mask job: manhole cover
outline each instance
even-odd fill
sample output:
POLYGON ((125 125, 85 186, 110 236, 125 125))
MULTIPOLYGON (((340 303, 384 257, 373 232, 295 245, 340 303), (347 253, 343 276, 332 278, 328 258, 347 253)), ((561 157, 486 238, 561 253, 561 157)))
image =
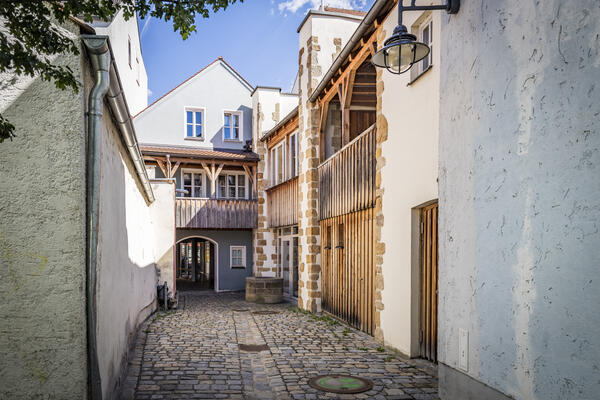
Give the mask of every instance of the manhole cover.
POLYGON ((250 344, 239 344, 239 349, 243 351, 250 352, 258 352, 262 351, 269 350, 268 346, 264 344, 260 345, 250 344))
POLYGON ((248 309, 232 309, 232 311, 237 312, 246 312, 250 310, 248 309))
POLYGON ((371 381, 358 377, 346 375, 322 375, 311 378, 308 383, 312 387, 322 391, 343 394, 353 394, 365 392, 372 389, 373 385, 371 381))
POLYGON ((260 310, 261 311, 256 311, 252 312, 252 314, 259 315, 266 315, 279 314, 279 312, 278 311, 260 310))

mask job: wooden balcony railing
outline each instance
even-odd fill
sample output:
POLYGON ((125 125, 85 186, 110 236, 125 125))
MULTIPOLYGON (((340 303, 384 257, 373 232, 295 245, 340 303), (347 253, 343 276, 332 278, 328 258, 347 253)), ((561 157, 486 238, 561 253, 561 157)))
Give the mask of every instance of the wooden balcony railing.
POLYGON ((269 227, 277 227, 298 224, 298 176, 287 181, 277 185, 271 188, 267 189, 268 215, 268 221, 269 227))
POLYGON ((373 207, 375 203, 375 171, 376 129, 374 124, 324 162, 318 167, 319 181, 319 216, 321 220, 373 207))
POLYGON ((217 199, 202 199, 176 198, 176 228, 226 229, 250 229, 257 228, 258 223, 257 200, 217 199))

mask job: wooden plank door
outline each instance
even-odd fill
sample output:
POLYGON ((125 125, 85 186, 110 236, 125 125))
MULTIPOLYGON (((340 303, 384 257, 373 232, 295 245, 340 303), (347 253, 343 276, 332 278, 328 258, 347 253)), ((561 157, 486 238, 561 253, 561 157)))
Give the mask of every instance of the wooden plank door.
POLYGON ((438 309, 438 203, 437 203, 429 205, 421 209, 421 259, 420 278, 421 282, 420 305, 420 352, 422 357, 437 363, 438 309))
POLYGON ((321 230, 323 237, 321 250, 322 260, 322 306, 324 310, 342 319, 352 326, 369 334, 373 334, 374 296, 374 238, 373 234, 374 220, 374 209, 370 208, 365 210, 331 218, 321 221, 321 230))

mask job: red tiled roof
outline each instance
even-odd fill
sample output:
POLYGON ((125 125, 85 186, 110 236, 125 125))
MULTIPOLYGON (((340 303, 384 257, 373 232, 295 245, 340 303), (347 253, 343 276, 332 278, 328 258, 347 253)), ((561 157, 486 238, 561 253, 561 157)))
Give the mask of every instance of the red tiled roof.
POLYGON ((325 8, 324 6, 324 10, 330 12, 342 13, 352 15, 360 16, 364 16, 368 13, 362 11, 350 9, 346 9, 331 7, 326 6, 325 8))
POLYGON ((220 61, 227 65, 235 74, 239 76, 239 78, 243 80, 248 86, 253 87, 239 72, 228 63, 226 61, 223 57, 219 56, 219 57, 194 74, 189 77, 179 84, 157 99, 135 115, 133 118, 135 118, 155 104, 164 98, 172 92, 196 76, 217 62, 220 61))
POLYGON ((181 146, 155 145, 147 144, 139 144, 143 155, 166 155, 186 157, 202 159, 216 159, 238 161, 258 161, 259 157, 257 153, 240 150, 218 149, 209 149, 193 147, 181 146))

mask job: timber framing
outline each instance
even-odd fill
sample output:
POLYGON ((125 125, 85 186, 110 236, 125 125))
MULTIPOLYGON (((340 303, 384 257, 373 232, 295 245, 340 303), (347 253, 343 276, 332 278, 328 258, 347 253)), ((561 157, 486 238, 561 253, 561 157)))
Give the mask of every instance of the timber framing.
POLYGON ((283 138, 297 130, 299 126, 298 107, 296 107, 273 128, 264 135, 261 139, 261 141, 266 142, 268 150, 275 145, 283 140, 283 138))

